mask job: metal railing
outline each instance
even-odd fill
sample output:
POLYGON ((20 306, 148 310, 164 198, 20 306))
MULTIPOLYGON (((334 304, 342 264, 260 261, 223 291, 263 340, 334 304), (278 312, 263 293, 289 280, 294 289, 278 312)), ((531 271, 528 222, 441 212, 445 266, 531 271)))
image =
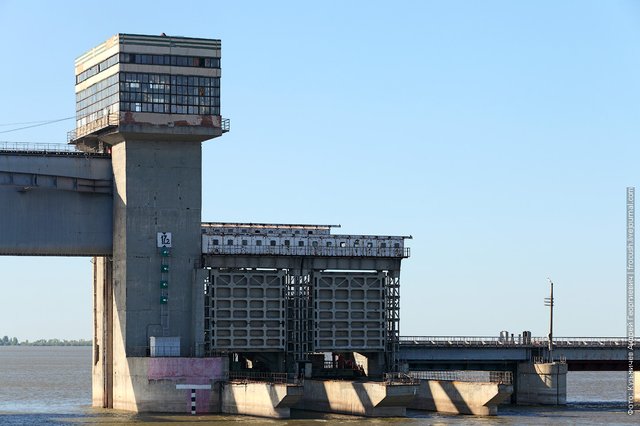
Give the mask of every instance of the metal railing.
POLYGON ((118 126, 119 122, 119 114, 114 113, 112 114, 104 115, 94 120, 67 133, 67 141, 70 142, 87 135, 93 132, 112 126, 118 126))
MULTIPOLYGON (((618 347, 616 346, 625 347, 628 345, 629 339, 618 337, 554 337, 553 342, 554 346, 571 347, 579 346, 596 347, 618 347)), ((548 340, 545 336, 544 338, 532 338, 532 344, 535 346, 543 346, 548 344, 548 340)), ((640 344, 640 338, 636 338, 635 343, 636 345, 640 344)))
POLYGON ((415 378, 410 375, 405 373, 395 372, 391 372, 387 373, 384 373, 383 378, 384 382, 389 385, 415 385, 419 384, 419 379, 415 378))
POLYGON ((6 152, 29 153, 82 153, 74 145, 50 143, 40 143, 18 142, 0 142, 0 151, 6 152))
POLYGON ((267 245, 209 245, 205 254, 212 255, 247 255, 302 256, 335 257, 377 257, 400 258, 408 258, 410 255, 410 248, 374 248, 350 246, 344 247, 335 246, 329 247, 299 246, 293 246, 279 245, 275 246, 267 245))
POLYGON ((400 336, 400 344, 408 345, 412 344, 426 346, 500 346, 521 344, 517 338, 511 339, 492 336, 400 336))
MULTIPOLYGON (((524 341, 522 336, 505 337, 487 336, 400 336, 400 343, 404 345, 441 346, 531 346, 535 347, 548 345, 548 337, 534 337, 530 338, 530 343, 524 341)), ((624 347, 628 345, 628 339, 620 337, 554 337, 553 341, 554 346, 569 347, 624 347)), ((635 338, 636 345, 640 344, 640 338, 635 338)))
POLYGON ((444 370, 432 371, 412 371, 408 373, 409 376, 417 380, 459 381, 464 382, 480 382, 504 384, 512 384, 513 380, 512 372, 508 371, 492 371, 470 370, 452 370, 450 371, 444 370))
MULTIPOLYGON (((67 143, 71 143, 77 139, 99 130, 109 127, 119 125, 119 114, 114 113, 112 114, 104 115, 90 122, 71 131, 67 132, 67 143)), ((226 118, 221 118, 221 129, 223 133, 230 132, 230 119, 226 118)))
POLYGON ((343 360, 329 361, 325 360, 323 363, 323 369, 344 369, 359 370, 364 371, 363 365, 359 364, 354 361, 350 360, 343 360))
POLYGON ((301 384, 302 378, 293 374, 289 373, 254 372, 242 371, 240 372, 229 372, 228 377, 228 381, 236 383, 255 383, 257 382, 283 384, 301 384))
POLYGON ((562 355, 558 357, 557 356, 553 357, 552 357, 547 353, 546 355, 538 356, 534 356, 533 359, 534 364, 550 363, 553 362, 562 364, 566 364, 567 362, 566 356, 562 355))

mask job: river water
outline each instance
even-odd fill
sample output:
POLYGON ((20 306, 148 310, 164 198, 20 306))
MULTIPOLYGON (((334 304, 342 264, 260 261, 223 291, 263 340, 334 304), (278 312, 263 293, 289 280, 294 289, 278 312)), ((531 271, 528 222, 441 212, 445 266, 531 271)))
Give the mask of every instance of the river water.
POLYGON ((396 426, 441 425, 459 424, 464 425, 482 424, 487 425, 555 425, 559 424, 588 425, 640 424, 640 410, 632 416, 627 414, 625 403, 626 372, 569 372, 567 380, 568 394, 568 403, 566 407, 538 407, 500 406, 498 417, 453 416, 427 412, 410 411, 407 418, 381 419, 367 419, 350 416, 309 413, 296 413, 299 418, 288 420, 272 420, 240 416, 212 415, 207 416, 139 415, 91 408, 91 347, 31 347, 19 346, 14 347, 0 347, 0 425, 101 425, 137 423, 171 425, 198 425, 211 424, 215 426, 241 425, 245 424, 258 425, 262 424, 296 426, 308 425, 329 426, 344 424, 355 426, 391 424, 396 426))

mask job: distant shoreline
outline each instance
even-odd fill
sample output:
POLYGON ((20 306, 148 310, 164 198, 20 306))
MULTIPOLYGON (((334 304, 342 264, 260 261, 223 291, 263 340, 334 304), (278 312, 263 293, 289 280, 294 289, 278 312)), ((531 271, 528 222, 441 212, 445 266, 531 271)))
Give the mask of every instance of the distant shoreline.
POLYGON ((92 340, 78 339, 80 340, 52 339, 41 339, 33 341, 26 340, 22 341, 18 341, 16 337, 10 338, 7 336, 3 336, 5 337, 0 338, 0 347, 5 346, 92 346, 92 340))

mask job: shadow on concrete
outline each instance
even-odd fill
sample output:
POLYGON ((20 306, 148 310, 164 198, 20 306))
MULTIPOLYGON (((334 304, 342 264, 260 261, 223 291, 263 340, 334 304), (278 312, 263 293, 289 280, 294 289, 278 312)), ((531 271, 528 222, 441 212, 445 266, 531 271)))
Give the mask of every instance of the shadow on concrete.
POLYGON ((302 399, 294 408, 303 410, 371 417, 404 417, 406 413, 406 407, 414 397, 416 387, 412 385, 389 385, 383 382, 361 381, 313 380, 304 380, 304 395, 302 399))
POLYGON ((566 383, 567 365, 562 363, 522 363, 518 365, 518 371, 516 385, 516 402, 520 405, 566 405, 566 383))
POLYGON ((412 409, 432 411, 454 414, 485 415, 497 415, 497 408, 499 404, 509 399, 513 391, 513 387, 509 385, 494 383, 450 381, 436 380, 421 380, 416 397, 408 407, 412 409))

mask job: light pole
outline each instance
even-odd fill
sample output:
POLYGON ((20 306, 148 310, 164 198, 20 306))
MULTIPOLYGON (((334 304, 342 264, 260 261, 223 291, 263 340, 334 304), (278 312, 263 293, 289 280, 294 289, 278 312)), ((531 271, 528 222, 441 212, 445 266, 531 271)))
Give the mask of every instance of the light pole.
POLYGON ((554 285, 550 278, 547 278, 550 284, 550 297, 544 299, 545 306, 550 306, 550 325, 548 337, 548 347, 550 362, 553 362, 553 357, 552 353, 553 347, 553 314, 554 304, 553 287, 554 285))

